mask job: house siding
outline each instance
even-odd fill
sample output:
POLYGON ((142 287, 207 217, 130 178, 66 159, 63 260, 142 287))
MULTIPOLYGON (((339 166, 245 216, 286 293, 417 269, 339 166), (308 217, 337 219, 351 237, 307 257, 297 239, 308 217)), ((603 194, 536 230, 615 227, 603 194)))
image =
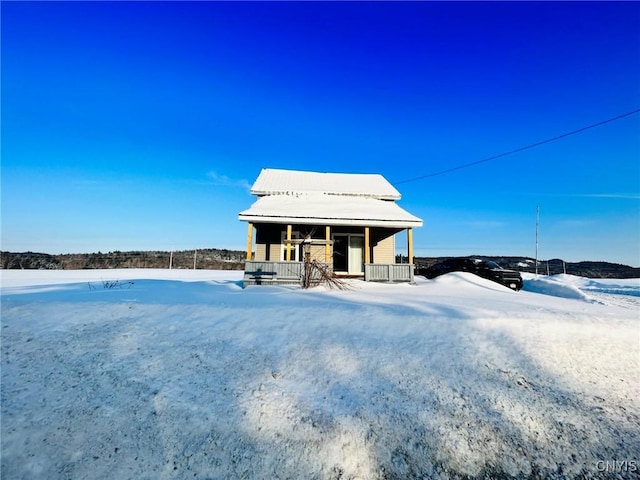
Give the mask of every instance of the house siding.
POLYGON ((266 245, 257 243, 255 247, 255 253, 254 260, 264 261, 267 260, 266 253, 266 245))
POLYGON ((280 243, 272 243, 268 245, 269 249, 269 255, 268 260, 273 261, 279 261, 284 259, 281 259, 281 253, 282 247, 280 243))
POLYGON ((254 260, 259 261, 281 261, 285 259, 282 258, 282 252, 283 246, 279 243, 271 243, 267 244, 263 243, 257 243, 255 249, 255 256, 254 260))
POLYGON ((325 246, 323 245, 311 245, 310 254, 312 260, 315 260, 319 262, 325 262, 325 246))
POLYGON ((390 235, 390 236, 380 240, 373 247, 373 254, 372 263, 381 264, 388 264, 395 263, 395 235, 390 235))

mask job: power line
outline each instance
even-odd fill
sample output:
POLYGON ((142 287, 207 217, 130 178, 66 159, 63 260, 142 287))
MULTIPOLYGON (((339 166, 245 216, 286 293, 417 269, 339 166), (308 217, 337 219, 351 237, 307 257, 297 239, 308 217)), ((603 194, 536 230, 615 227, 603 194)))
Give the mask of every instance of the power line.
POLYGON ((560 135, 522 147, 500 154, 483 159, 429 174, 417 177, 392 183, 395 185, 411 182, 444 174, 463 169, 500 158, 529 149, 548 143, 597 127, 640 112, 640 108, 633 110, 613 117, 560 135))

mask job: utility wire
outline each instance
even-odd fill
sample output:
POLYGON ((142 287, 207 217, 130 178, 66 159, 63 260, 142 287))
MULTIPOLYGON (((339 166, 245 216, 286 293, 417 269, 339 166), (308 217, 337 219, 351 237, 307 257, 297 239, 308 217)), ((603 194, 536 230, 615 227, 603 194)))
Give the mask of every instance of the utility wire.
POLYGON ((636 109, 596 123, 541 141, 500 154, 483 159, 429 174, 392 183, 395 185, 411 182, 444 174, 463 169, 500 158, 558 140, 599 126, 603 125, 640 112, 640 108, 636 109))

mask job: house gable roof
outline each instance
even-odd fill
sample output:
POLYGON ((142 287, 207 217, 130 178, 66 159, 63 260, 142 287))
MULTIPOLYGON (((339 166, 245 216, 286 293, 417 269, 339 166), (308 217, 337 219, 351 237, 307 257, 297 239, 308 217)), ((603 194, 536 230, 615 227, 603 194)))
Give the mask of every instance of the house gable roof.
POLYGON ((274 169, 263 169, 251 189, 251 193, 258 196, 306 193, 321 193, 331 195, 343 195, 375 198, 385 200, 399 200, 401 195, 382 175, 376 174, 329 173, 274 169))
POLYGON ((239 214, 239 219, 243 221, 262 223, 347 225, 358 226, 376 226, 401 229, 422 226, 422 220, 401 208, 395 201, 401 198, 400 193, 380 174, 358 174, 326 173, 271 169, 263 169, 250 192, 259 197, 252 206, 239 214))

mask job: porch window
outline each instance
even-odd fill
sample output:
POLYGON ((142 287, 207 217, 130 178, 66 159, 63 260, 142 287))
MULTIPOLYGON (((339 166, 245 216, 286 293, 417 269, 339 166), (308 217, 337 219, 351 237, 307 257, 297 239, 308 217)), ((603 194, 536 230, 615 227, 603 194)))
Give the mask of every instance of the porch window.
MULTIPOLYGON (((291 240, 292 240, 291 247, 291 261, 301 261, 300 248, 301 247, 300 242, 302 239, 301 233, 298 231, 292 231, 291 240)), ((281 234, 281 242, 280 261, 286 261, 286 255, 287 235, 285 230, 281 234)))

